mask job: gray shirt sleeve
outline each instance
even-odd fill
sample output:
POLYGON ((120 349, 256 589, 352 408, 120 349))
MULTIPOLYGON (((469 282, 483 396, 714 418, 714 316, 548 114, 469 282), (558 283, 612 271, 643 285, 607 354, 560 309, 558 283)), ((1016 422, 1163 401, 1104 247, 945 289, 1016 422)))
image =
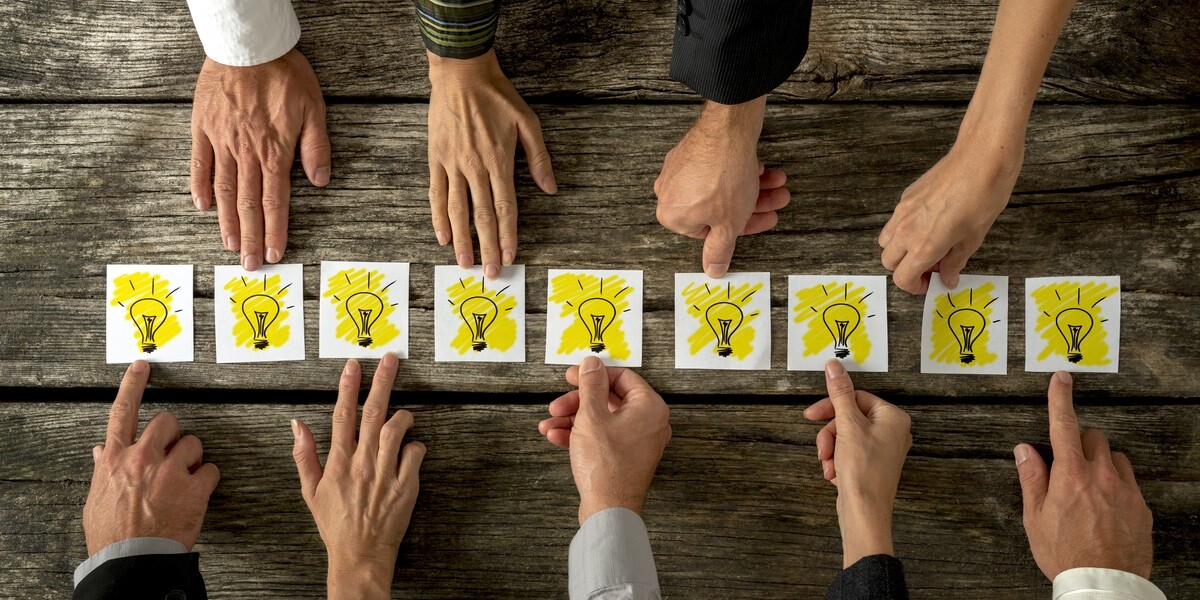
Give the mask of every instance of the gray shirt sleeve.
POLYGON ((93 571, 107 561, 126 557, 155 554, 184 554, 188 552, 184 544, 174 539, 151 537, 140 537, 116 542, 105 547, 78 566, 74 573, 74 583, 76 587, 93 571))
POLYGON ((569 591, 571 600, 661 600, 660 589, 648 536, 643 520, 634 512, 624 508, 610 508, 594 514, 583 524, 570 545, 569 558, 569 591))

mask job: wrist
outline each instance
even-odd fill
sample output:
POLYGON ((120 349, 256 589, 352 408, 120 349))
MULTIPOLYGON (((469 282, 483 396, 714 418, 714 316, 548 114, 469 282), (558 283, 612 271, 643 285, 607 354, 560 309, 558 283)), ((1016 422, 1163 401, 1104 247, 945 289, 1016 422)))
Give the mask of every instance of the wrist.
POLYGON ((429 78, 432 86, 443 84, 464 84, 483 81, 489 81, 497 77, 504 77, 494 50, 489 50, 485 54, 467 59, 463 59, 442 57, 427 51, 427 56, 429 64, 429 78))
POLYGON ((756 145, 761 132, 765 115, 766 95, 744 103, 733 105, 727 105, 709 101, 705 102, 697 122, 696 127, 710 135, 744 140, 756 145))
POLYGON ((843 544, 843 568, 848 568, 863 557, 880 554, 894 555, 892 531, 892 521, 893 503, 891 499, 870 498, 860 494, 839 494, 837 503, 840 530, 843 544))
POLYGON ((347 599, 362 599, 389 598, 394 569, 394 562, 390 565, 367 561, 353 561, 343 564, 330 561, 327 577, 328 598, 332 600, 347 599))
POLYGON ((632 511, 639 516, 643 515, 644 497, 631 496, 623 498, 605 498, 587 499, 581 498, 578 517, 580 527, 593 515, 609 508, 625 508, 632 511))

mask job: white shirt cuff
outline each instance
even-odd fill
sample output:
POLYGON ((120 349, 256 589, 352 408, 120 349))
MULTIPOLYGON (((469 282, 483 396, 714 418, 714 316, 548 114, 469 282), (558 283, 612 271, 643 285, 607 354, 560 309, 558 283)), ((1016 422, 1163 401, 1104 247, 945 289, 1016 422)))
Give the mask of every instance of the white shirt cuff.
POLYGON ((139 537, 116 542, 105 547, 79 565, 74 573, 74 586, 76 586, 92 572, 107 561, 126 557, 155 554, 184 554, 188 552, 184 544, 174 539, 151 537, 139 537))
POLYGON ((657 600, 660 596, 658 580, 648 536, 643 520, 633 511, 623 508, 609 508, 596 513, 587 519, 571 542, 569 554, 569 592, 571 600, 607 600, 611 599, 634 600, 657 600))
POLYGON ((284 55, 295 46, 300 36, 300 25, 289 0, 188 0, 188 5, 198 34, 208 57, 219 63, 230 66, 252 66, 269 62, 284 55))
POLYGON ((1053 580, 1053 600, 1166 600, 1166 596, 1151 582, 1135 574, 1113 569, 1086 567, 1070 569, 1062 572, 1053 580))

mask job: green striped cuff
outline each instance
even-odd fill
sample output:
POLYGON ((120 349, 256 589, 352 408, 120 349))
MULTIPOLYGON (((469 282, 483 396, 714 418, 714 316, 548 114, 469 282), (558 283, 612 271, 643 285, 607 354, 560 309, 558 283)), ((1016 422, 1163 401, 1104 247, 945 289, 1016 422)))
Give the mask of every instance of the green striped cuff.
POLYGON ((441 57, 464 59, 480 56, 490 50, 493 44, 499 13, 498 0, 414 0, 420 32, 428 50, 441 57))

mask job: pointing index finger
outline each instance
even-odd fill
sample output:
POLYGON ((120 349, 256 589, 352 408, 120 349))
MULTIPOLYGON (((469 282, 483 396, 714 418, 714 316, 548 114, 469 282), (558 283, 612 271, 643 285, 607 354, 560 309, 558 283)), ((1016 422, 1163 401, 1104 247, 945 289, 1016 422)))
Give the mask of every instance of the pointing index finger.
POLYGON ((1078 419, 1073 407, 1072 390, 1072 377, 1064 371, 1060 371, 1053 376, 1050 383, 1048 393, 1048 405, 1050 437, 1055 458, 1059 459, 1070 451, 1082 458, 1083 451, 1078 419))
POLYGON ((145 361, 140 360, 133 362, 126 371, 115 400, 111 408, 106 438, 106 448, 122 448, 132 444, 137 431, 139 410, 144 390, 147 383, 150 370, 149 364, 145 361))

